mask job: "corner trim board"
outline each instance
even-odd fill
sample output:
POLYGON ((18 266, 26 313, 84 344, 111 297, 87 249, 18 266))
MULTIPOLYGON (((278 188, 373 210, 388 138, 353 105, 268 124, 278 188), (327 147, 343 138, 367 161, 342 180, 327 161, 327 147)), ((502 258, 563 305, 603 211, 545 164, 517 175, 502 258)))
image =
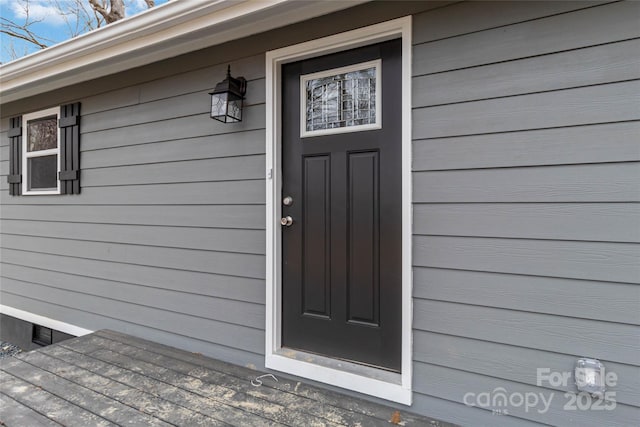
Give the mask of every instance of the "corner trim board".
POLYGON ((411 406, 412 395, 412 243, 411 112, 412 17, 408 16, 378 24, 267 52, 266 57, 266 167, 267 174, 266 187, 266 298, 265 365, 268 368, 411 406), (278 354, 281 344, 281 278, 281 234, 278 220, 281 215, 280 196, 282 184, 281 159, 281 68, 283 64, 393 39, 402 37, 402 225, 402 350, 400 383, 393 383, 350 372, 307 362, 278 354))
POLYGON ((74 325, 22 310, 0 304, 0 313, 17 318, 21 320, 39 325, 71 335, 78 336, 86 335, 95 332, 90 330, 74 325))

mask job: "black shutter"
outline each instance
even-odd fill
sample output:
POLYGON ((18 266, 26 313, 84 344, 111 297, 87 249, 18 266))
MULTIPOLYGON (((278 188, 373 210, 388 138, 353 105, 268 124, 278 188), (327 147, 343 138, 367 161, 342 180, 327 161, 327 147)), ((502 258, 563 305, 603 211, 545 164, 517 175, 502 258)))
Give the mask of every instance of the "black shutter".
POLYGON ((18 116, 10 119, 10 127, 8 133, 10 140, 9 165, 9 175, 6 177, 9 184, 9 195, 21 195, 22 170, 22 117, 18 116))
POLYGON ((61 106, 59 123, 60 131, 60 160, 61 170, 59 175, 61 194, 80 194, 80 102, 61 106))

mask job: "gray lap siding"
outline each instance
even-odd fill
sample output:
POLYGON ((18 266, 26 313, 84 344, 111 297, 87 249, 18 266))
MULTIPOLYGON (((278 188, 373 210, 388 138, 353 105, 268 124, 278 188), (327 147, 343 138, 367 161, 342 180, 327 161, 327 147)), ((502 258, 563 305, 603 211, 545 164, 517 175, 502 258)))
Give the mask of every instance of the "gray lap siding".
POLYGON ((632 425, 640 416, 639 349, 638 345, 640 292, 638 200, 640 179, 638 139, 640 124, 638 41, 640 12, 638 3, 584 4, 585 9, 545 14, 543 5, 533 2, 488 5, 502 10, 458 34, 447 32, 444 23, 482 6, 461 3, 414 17, 413 133, 414 137, 414 346, 416 407, 442 417, 451 411, 437 398, 461 404, 455 421, 472 425, 525 425, 526 421, 560 425, 632 425), (590 411, 566 411, 564 406, 575 391, 574 384, 537 387, 536 368, 571 372, 577 357, 599 357, 610 372, 617 372, 616 409, 609 413, 590 411), (465 393, 491 392, 502 386, 509 393, 554 395, 554 401, 544 413, 510 405, 509 415, 482 418, 463 406, 465 393))
POLYGON ((359 6, 353 10, 194 53, 112 77, 3 106, 0 139, 1 304, 90 329, 110 328, 237 363, 263 367, 265 294, 265 51, 413 12, 413 328, 413 411, 465 425, 632 425, 640 416, 640 353, 638 342, 640 287, 638 216, 640 94, 640 4, 633 2, 475 2, 424 4, 406 2, 359 6), (8 196, 8 122, 11 115, 70 101, 82 102, 82 195, 15 197, 8 196), (568 372, 579 356, 598 357, 618 378, 615 411, 564 411, 565 393, 575 391, 574 385, 537 386, 536 367, 568 372), (208 118, 208 92, 224 75, 227 65, 249 81, 244 122, 226 126, 208 118), (499 386, 518 393, 555 394, 546 413, 510 406, 508 416, 492 415, 491 409, 465 406, 464 394, 490 392, 499 386))

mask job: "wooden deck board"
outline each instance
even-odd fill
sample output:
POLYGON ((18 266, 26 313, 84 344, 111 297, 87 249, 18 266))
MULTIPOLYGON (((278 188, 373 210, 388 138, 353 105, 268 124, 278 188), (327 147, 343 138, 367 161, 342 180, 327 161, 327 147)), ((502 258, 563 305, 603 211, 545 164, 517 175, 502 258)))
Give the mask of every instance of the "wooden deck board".
POLYGON ((29 361, 41 366, 62 377, 91 389, 98 390, 113 401, 115 407, 119 403, 135 408, 141 414, 157 418, 162 421, 159 425, 192 425, 196 426, 219 425, 226 425, 201 415, 190 410, 166 401, 157 396, 116 381, 97 375, 92 372, 60 358, 56 358, 39 351, 29 355, 29 361))
MULTIPOLYGON (((276 417, 285 417, 285 419, 273 418, 288 425, 308 425, 321 419, 325 422, 341 425, 356 423, 369 426, 388 425, 387 421, 327 405, 315 400, 289 393, 284 393, 269 387, 258 387, 250 386, 250 379, 263 373, 258 373, 254 376, 240 378, 210 369, 204 369, 199 365, 179 360, 126 344, 118 342, 117 353, 107 354, 101 351, 103 360, 116 364, 126 361, 135 362, 138 368, 149 367, 148 376, 158 375, 167 378, 174 378, 172 384, 214 398, 221 394, 233 393, 235 402, 240 402, 240 407, 245 407, 245 402, 256 407, 261 413, 266 409, 276 417), (169 373, 164 367, 169 367, 175 372, 169 373), (279 411, 286 411, 282 415, 279 411)), ((266 414, 264 418, 271 418, 271 414, 266 414)), ((99 357, 95 351, 92 356, 99 357)))
MULTIPOLYGON (((396 409, 281 377, 277 372, 278 381, 265 377, 261 386, 252 386, 251 380, 266 373, 220 361, 112 331, 101 331, 0 361, 0 425, 67 426, 227 426, 231 425, 254 426, 387 426, 396 409)), ((448 424, 400 411, 400 420, 404 426, 444 426, 448 424)))
POLYGON ((28 407, 1 393, 0 394, 0 418, 6 427, 12 427, 27 426, 36 427, 60 427, 60 425, 39 413, 28 407))
MULTIPOLYGON (((280 378, 278 382, 267 380, 263 382, 263 387, 271 388, 277 391, 292 394, 353 413, 361 414, 384 421, 387 425, 395 409, 311 385, 287 379, 279 376, 275 373, 280 378)), ((146 340, 133 337, 113 331, 98 331, 95 335, 111 338, 117 341, 137 347, 145 351, 169 356, 183 362, 190 362, 212 371, 227 373, 243 380, 248 384, 254 378, 265 373, 213 359, 204 357, 198 354, 186 352, 146 340)), ((426 425, 445 426, 450 425, 406 412, 400 411, 406 426, 414 425, 419 426, 426 425)))
POLYGON ((202 414, 224 423, 225 420, 236 420, 247 425, 254 423, 262 422, 266 425, 271 425, 258 417, 253 417, 249 414, 236 410, 225 405, 215 405, 211 402, 167 384, 147 377, 143 375, 114 366, 80 353, 76 353, 64 347, 60 346, 52 350, 51 354, 64 360, 68 363, 73 363, 89 371, 94 375, 102 376, 127 385, 133 388, 160 398, 164 401, 159 410, 165 420, 177 425, 185 425, 187 419, 193 415, 192 411, 202 414))
MULTIPOLYGON (((35 386, 3 371, 0 374, 0 392, 4 393, 23 405, 46 416, 52 420, 67 427, 84 427, 89 425, 100 427, 110 427, 115 425, 89 411, 75 405, 35 386)), ((6 365, 3 362, 3 370, 6 365)))
POLYGON ((29 362, 32 358, 26 358, 18 363, 6 364, 2 369, 16 377, 75 405, 84 408, 91 408, 91 412, 115 424, 124 424, 134 426, 170 426, 170 424, 160 421, 157 417, 145 416, 132 407, 127 406, 89 388, 79 385, 29 362))

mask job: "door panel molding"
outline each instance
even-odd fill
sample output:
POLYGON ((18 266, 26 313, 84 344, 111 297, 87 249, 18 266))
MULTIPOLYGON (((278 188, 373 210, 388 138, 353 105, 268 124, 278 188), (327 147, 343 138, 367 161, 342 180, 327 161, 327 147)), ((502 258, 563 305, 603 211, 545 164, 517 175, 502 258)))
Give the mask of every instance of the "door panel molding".
POLYGON ((320 316, 324 318, 329 318, 331 311, 330 278, 326 267, 330 262, 330 228, 328 223, 330 218, 331 204, 329 195, 330 181, 330 160, 328 155, 314 155, 303 157, 303 189, 311 185, 323 188, 321 192, 322 197, 312 198, 309 193, 305 192, 303 215, 303 225, 305 237, 302 247, 302 313, 320 316))
POLYGON ((375 327, 379 326, 380 311, 379 307, 380 289, 380 251, 378 246, 380 241, 379 216, 379 151, 373 150, 365 152, 347 153, 348 171, 347 175, 349 189, 348 194, 349 229, 347 246, 348 250, 348 277, 347 284, 348 300, 347 317, 348 321, 360 322, 375 327), (356 243, 359 237, 364 237, 367 244, 363 244, 359 248, 356 243), (360 179, 364 176, 373 176, 374 180, 360 179), (371 262, 362 262, 369 259, 371 262))
POLYGON ((267 244, 266 251, 266 299, 265 366, 269 368, 403 404, 410 405, 412 400, 412 243, 411 226, 412 222, 411 151, 411 16, 390 21, 268 52, 266 56, 266 219, 267 244), (281 265, 281 191, 282 187, 281 166, 281 68, 283 64, 390 40, 395 38, 402 38, 402 239, 402 339, 401 374, 394 374, 378 369, 344 362, 330 363, 313 361, 313 357, 300 358, 306 353, 281 350, 282 276, 281 265))

